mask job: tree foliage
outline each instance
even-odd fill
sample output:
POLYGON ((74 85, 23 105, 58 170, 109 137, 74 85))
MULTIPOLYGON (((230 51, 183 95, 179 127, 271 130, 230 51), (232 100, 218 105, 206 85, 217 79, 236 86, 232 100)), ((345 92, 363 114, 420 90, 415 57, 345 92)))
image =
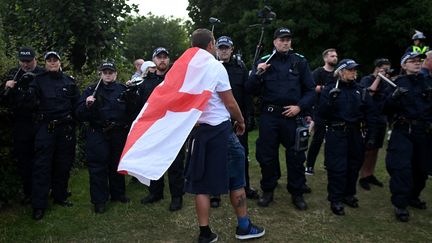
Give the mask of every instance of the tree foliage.
POLYGON ((271 6, 273 11, 277 14, 277 18, 265 27, 264 48, 265 52, 271 51, 273 32, 277 27, 285 26, 291 29, 294 35, 293 42, 293 49, 306 56, 311 62, 313 66, 321 65, 321 53, 324 49, 332 47, 337 48, 340 57, 353 58, 368 67, 376 57, 390 57, 394 64, 397 64, 404 51, 411 43, 411 36, 416 28, 422 31, 431 38, 432 20, 432 1, 424 0, 393 1, 385 0, 337 0, 333 1, 313 0, 271 0, 267 1, 199 0, 189 0, 189 15, 194 22, 194 27, 209 27, 208 18, 212 16, 219 19, 223 22, 215 28, 215 36, 228 35, 233 37, 235 45, 242 50, 246 61, 251 62, 260 33, 260 28, 253 28, 249 26, 261 22, 256 13, 266 5, 271 6))
POLYGON ((18 46, 27 45, 31 45, 41 53, 50 50, 57 50, 66 56, 75 71, 80 71, 85 64, 92 65, 102 59, 115 52, 117 48, 120 44, 120 40, 126 28, 126 22, 121 20, 128 16, 132 11, 136 10, 136 5, 129 6, 125 0, 96 0, 94 1, 80 0, 3 0, 2 11, 4 14, 4 29, 9 37, 7 43, 10 48, 15 41, 18 46))
POLYGON ((153 15, 150 13, 145 17, 140 17, 132 19, 133 24, 129 29, 128 33, 125 37, 124 42, 125 49, 124 51, 125 57, 132 61, 138 58, 151 59, 153 50, 158 47, 164 47, 168 49, 170 53, 171 59, 175 59, 184 52, 183 51, 189 47, 187 27, 180 18, 167 18, 153 15))

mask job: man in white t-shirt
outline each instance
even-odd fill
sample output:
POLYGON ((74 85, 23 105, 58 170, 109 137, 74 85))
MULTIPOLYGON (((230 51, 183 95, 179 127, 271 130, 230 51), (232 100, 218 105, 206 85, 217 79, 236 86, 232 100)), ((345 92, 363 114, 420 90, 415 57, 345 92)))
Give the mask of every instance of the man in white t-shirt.
MULTIPOLYGON (((196 195, 195 197, 196 211, 200 228, 200 234, 197 242, 216 242, 218 238, 216 234, 212 232, 209 226, 210 195, 226 194, 229 189, 228 156, 228 142, 229 136, 233 133, 230 118, 234 120, 234 126, 237 134, 243 134, 245 130, 245 125, 243 117, 237 103, 234 99, 226 70, 221 63, 214 59, 214 61, 207 63, 210 67, 204 67, 209 70, 209 75, 204 75, 202 82, 212 82, 214 89, 212 94, 206 107, 198 120, 197 125, 191 132, 189 143, 189 151, 187 164, 185 174, 185 191, 196 195), (211 77, 214 80, 206 80, 211 77)), ((246 197, 243 189, 243 194, 230 193, 232 203, 235 209, 239 222, 236 233, 236 238, 241 239, 247 239, 261 237, 266 231, 253 225, 247 216, 246 197), (241 230, 240 220, 248 226, 241 230)), ((197 29, 192 34, 191 38, 192 46, 200 48, 205 50, 215 56, 215 40, 212 33, 206 29, 197 29)))

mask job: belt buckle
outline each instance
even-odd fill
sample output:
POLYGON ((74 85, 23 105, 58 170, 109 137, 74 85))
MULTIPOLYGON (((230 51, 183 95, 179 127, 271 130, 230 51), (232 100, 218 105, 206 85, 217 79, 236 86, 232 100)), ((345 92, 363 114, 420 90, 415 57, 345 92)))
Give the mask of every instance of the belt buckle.
POLYGON ((274 107, 270 106, 268 106, 267 109, 268 112, 273 112, 274 111, 274 107))

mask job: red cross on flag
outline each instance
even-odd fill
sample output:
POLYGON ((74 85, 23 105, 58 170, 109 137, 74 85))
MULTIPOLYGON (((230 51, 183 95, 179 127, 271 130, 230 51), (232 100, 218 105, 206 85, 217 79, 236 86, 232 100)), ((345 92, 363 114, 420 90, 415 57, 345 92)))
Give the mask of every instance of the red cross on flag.
POLYGON ((118 167, 119 173, 132 175, 144 184, 149 185, 151 180, 156 180, 161 177, 173 162, 192 129, 206 106, 211 95, 215 90, 217 73, 222 69, 216 67, 223 66, 207 51, 196 47, 186 50, 167 73, 164 81, 154 89, 147 102, 133 123, 126 142, 118 167))

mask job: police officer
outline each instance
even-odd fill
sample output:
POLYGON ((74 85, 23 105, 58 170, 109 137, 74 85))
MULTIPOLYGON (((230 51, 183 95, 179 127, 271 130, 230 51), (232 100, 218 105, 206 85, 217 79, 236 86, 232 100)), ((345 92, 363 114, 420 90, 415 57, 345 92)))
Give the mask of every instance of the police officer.
MULTIPOLYGON (((245 90, 245 84, 248 78, 248 71, 245 65, 238 55, 232 55, 234 50, 233 42, 231 38, 227 36, 222 36, 217 39, 216 46, 216 54, 219 60, 221 60, 228 73, 233 94, 241 110, 244 118, 252 116, 253 105, 252 98, 245 90)), ((256 191, 250 187, 249 172, 249 162, 247 157, 249 153, 248 146, 248 134, 246 130, 243 135, 238 136, 238 138, 245 151, 245 179, 246 185, 245 190, 247 198, 257 199, 258 195, 256 191)), ((220 197, 215 197, 211 199, 211 207, 219 207, 220 197)))
POLYGON ((369 190, 371 189, 370 185, 375 185, 383 188, 383 183, 377 179, 373 173, 376 165, 379 149, 383 146, 386 130, 387 118, 382 112, 382 107, 387 96, 387 92, 389 85, 378 76, 378 72, 390 79, 391 67, 390 59, 384 58, 379 58, 374 61, 375 68, 373 73, 364 77, 360 81, 360 85, 365 88, 367 88, 368 93, 372 96, 372 100, 375 112, 369 115, 370 119, 366 124, 365 148, 366 150, 363 164, 360 173, 359 185, 365 190, 369 190))
POLYGON ((112 201, 118 201, 122 203, 126 203, 130 201, 125 195, 125 180, 124 175, 117 173, 117 167, 126 139, 128 131, 132 119, 125 94, 126 86, 117 82, 117 70, 115 64, 111 62, 103 62, 99 68, 100 76, 100 82, 87 88, 83 93, 79 101, 78 107, 76 111, 78 118, 82 121, 89 122, 89 127, 86 132, 86 153, 90 178, 90 189, 91 201, 94 205, 94 209, 96 213, 104 213, 106 208, 106 203, 110 197, 112 201))
POLYGON ((363 162, 364 152, 364 143, 361 130, 361 124, 365 119, 371 107, 370 97, 355 81, 357 77, 357 72, 356 68, 358 65, 353 59, 342 59, 336 67, 335 73, 338 79, 336 83, 332 83, 326 86, 321 94, 319 106, 319 113, 325 120, 328 127, 325 138, 325 165, 327 170, 328 180, 328 198, 333 213, 337 215, 345 215, 343 203, 354 208, 358 207, 358 200, 355 196, 356 192, 356 184, 359 170, 363 162))
POLYGON ((322 56, 325 64, 321 67, 316 68, 312 73, 315 84, 316 99, 315 104, 313 108, 313 119, 314 123, 313 128, 313 134, 311 142, 308 150, 306 162, 306 166, 305 175, 313 175, 315 163, 325 136, 326 129, 325 124, 323 120, 318 114, 317 109, 318 107, 320 94, 324 87, 330 83, 337 81, 334 76, 334 70, 338 60, 337 55, 336 49, 331 48, 323 51, 322 56))
POLYGON ((301 111, 310 110, 314 100, 314 84, 308 63, 304 57, 292 51, 291 46, 291 39, 292 35, 289 29, 283 27, 275 30, 273 43, 275 48, 272 58, 266 63, 268 56, 260 59, 254 67, 246 85, 247 90, 258 95, 262 91, 263 106, 261 113, 259 128, 259 137, 256 143, 256 158, 260 164, 262 173, 261 186, 263 194, 258 202, 258 206, 267 207, 273 199, 273 192, 277 184, 278 174, 278 165, 279 143, 285 147, 286 160, 288 173, 288 182, 287 189, 291 194, 294 205, 300 210, 304 210, 308 207, 303 198, 303 187, 306 183, 303 163, 305 159, 304 151, 296 151, 294 147, 299 115, 301 111))
POLYGON ((424 55, 414 52, 410 52, 403 55, 400 62, 404 74, 397 78, 395 82, 399 87, 389 96, 384 105, 384 111, 394 119, 392 133, 387 147, 386 164, 387 170, 390 175, 390 181, 391 201, 395 208, 395 213, 396 217, 399 221, 406 222, 409 220, 408 206, 424 210, 427 204, 419 198, 422 190, 424 189, 427 178, 427 174, 432 158, 430 151, 430 145, 432 142, 432 79, 419 74, 421 66, 421 59, 424 55))
MULTIPOLYGON (((139 91, 142 101, 140 108, 146 103, 153 90, 163 81, 168 70, 170 62, 168 49, 161 47, 154 49, 152 57, 153 61, 156 65, 156 71, 153 73, 148 73, 144 81, 139 88, 139 91)), ((183 174, 184 168, 185 151, 183 146, 176 158, 169 168, 168 173, 169 186, 171 195, 171 202, 169 208, 170 212, 182 209, 182 197, 184 193, 183 189, 184 185, 184 178, 183 174)), ((149 194, 141 200, 142 204, 154 203, 163 199, 164 177, 162 176, 159 180, 151 181, 149 189, 149 194)))
POLYGON ((75 146, 76 142, 75 133, 75 124, 72 116, 79 97, 79 91, 73 78, 64 74, 61 70, 60 56, 57 52, 49 51, 44 56, 46 63, 45 67, 47 71, 35 77, 30 86, 30 96, 33 100, 33 104, 37 105, 36 110, 37 123, 36 125, 35 148, 35 157, 33 169, 32 184, 32 196, 33 218, 38 221, 43 218, 45 210, 48 204, 47 200, 50 188, 51 186, 51 195, 54 200, 54 204, 66 207, 72 206, 71 202, 66 200, 68 194, 67 190, 70 170, 75 157, 75 146))
POLYGON ((428 50, 429 52, 429 46, 428 46, 424 43, 426 39, 426 37, 423 32, 416 30, 415 29, 415 33, 412 37, 413 43, 413 45, 407 48, 406 52, 418 52, 416 53, 425 54, 428 50))
POLYGON ((38 66, 35 57, 35 53, 33 49, 28 47, 23 47, 18 51, 19 67, 9 71, 5 85, 1 95, 2 104, 6 106, 9 110, 11 112, 13 125, 12 133, 13 141, 13 155, 17 162, 23 185, 23 192, 24 196, 22 200, 22 204, 26 204, 30 203, 31 197, 32 162, 34 154, 34 137, 35 133, 34 128, 34 114, 26 99, 25 93, 28 91, 29 85, 37 74, 44 72, 44 69, 38 66))

